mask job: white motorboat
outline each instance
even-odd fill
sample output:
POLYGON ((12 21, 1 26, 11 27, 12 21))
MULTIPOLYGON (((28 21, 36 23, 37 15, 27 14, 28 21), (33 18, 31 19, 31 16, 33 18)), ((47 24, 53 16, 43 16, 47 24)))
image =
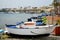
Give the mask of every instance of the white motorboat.
POLYGON ((40 35, 49 34, 55 29, 54 25, 49 25, 45 24, 40 20, 35 20, 35 21, 31 19, 27 19, 29 20, 27 22, 23 22, 19 23, 16 25, 6 25, 6 31, 9 33, 20 35, 40 35))

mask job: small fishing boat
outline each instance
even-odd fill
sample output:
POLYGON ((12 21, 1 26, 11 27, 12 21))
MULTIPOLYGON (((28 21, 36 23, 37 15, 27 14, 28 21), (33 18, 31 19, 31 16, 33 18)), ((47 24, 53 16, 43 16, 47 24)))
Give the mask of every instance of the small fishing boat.
POLYGON ((36 17, 33 17, 29 18, 27 22, 20 22, 15 25, 7 25, 6 23, 6 29, 7 33, 10 33, 20 35, 40 35, 49 34, 55 29, 54 25, 50 25, 46 24, 41 20, 43 18, 40 16, 36 17))

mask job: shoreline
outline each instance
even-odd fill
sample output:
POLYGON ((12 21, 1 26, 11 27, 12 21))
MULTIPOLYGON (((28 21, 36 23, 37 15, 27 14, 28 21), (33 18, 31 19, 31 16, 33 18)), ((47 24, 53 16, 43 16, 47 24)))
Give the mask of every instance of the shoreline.
POLYGON ((5 40, 46 40, 44 39, 49 40, 60 40, 60 36, 56 36, 51 34, 48 36, 43 36, 45 37, 37 36, 35 38, 33 37, 30 38, 26 36, 21 36, 18 38, 19 37, 13 38, 14 37, 5 38, 5 40))

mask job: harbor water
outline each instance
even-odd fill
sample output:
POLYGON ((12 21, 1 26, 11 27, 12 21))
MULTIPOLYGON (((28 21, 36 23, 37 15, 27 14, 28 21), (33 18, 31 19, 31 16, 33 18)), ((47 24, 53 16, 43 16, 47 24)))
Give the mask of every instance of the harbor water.
POLYGON ((16 24, 18 22, 23 21, 27 21, 27 19, 33 16, 37 16, 41 14, 40 13, 38 14, 34 13, 36 14, 23 13, 8 13, 0 12, 0 28, 4 28, 3 29, 5 28, 5 24, 16 24))

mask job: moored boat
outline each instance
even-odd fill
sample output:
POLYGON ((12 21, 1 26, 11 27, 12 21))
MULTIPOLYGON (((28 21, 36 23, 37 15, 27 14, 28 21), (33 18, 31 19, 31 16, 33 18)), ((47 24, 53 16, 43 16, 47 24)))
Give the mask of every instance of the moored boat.
POLYGON ((26 22, 21 22, 15 25, 7 25, 6 23, 6 31, 9 33, 20 35, 40 35, 49 34, 55 29, 54 25, 51 25, 45 24, 45 21, 44 23, 41 16, 37 16, 39 17, 33 18, 33 17, 28 19, 28 21, 26 22))

